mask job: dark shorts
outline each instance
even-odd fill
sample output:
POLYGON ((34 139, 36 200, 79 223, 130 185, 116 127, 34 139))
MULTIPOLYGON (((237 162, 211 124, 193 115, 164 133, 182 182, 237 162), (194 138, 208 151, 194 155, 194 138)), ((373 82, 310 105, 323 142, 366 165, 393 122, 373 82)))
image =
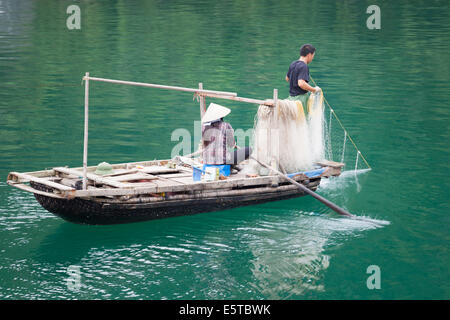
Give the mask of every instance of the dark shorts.
POLYGON ((248 159, 252 151, 251 147, 243 147, 245 148, 235 149, 232 155, 234 157, 228 161, 227 160, 227 164, 236 165, 245 160, 248 159))

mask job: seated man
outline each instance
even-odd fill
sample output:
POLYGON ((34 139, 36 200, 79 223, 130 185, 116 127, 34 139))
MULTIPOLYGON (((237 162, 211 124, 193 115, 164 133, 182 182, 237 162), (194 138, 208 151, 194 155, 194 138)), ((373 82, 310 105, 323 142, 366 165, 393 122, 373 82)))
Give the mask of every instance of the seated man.
POLYGON ((212 103, 211 103, 208 108, 202 119, 203 160, 203 164, 207 164, 220 165, 225 164, 236 165, 248 158, 251 152, 251 148, 247 147, 235 150, 236 146, 234 135, 234 131, 232 127, 229 123, 223 121, 223 118, 231 112, 231 110, 225 107, 212 103))

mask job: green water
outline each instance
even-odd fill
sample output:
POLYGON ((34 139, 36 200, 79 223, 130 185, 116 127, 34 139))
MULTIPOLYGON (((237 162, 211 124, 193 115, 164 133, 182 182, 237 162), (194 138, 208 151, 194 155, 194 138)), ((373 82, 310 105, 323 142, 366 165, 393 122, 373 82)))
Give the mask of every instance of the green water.
MULTIPOLYGON (((0 255, 0 299, 414 299, 446 299, 450 298, 449 271, 449 119, 450 11, 447 1, 208 1, 50 1, 0 0, 0 255), (239 96, 266 99, 278 87, 280 97, 287 97, 288 89, 284 76, 291 61, 298 58, 299 45, 311 42, 318 50, 309 70, 373 169, 354 174, 355 149, 346 149, 347 172, 338 179, 323 182, 319 193, 355 214, 389 223, 379 228, 366 222, 344 219, 310 197, 301 198, 205 214, 117 226, 87 226, 70 224, 42 209, 30 194, 8 186, 5 181, 9 171, 27 172, 57 166, 82 166, 84 89, 80 82, 85 71, 97 77, 194 87, 201 81, 207 89, 239 92, 239 96), (66 7, 75 3, 81 8, 81 30, 66 29, 66 7), (377 3, 381 9, 381 30, 368 30, 366 8, 377 3), (369 290, 366 284, 368 266, 380 266, 381 289, 369 290), (80 289, 68 285, 68 266, 80 267, 80 289)), ((171 142, 171 131, 181 127, 193 132, 193 122, 199 118, 199 109, 191 94, 145 88, 91 83, 89 165, 105 161, 113 163, 168 158, 177 141, 171 142)), ((234 128, 251 129, 256 109, 254 105, 216 100, 233 110, 227 118, 234 128)))

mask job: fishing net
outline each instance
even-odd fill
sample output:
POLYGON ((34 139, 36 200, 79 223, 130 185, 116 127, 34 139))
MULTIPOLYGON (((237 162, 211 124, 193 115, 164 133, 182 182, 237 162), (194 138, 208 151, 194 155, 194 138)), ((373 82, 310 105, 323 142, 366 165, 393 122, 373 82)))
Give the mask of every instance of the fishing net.
MULTIPOLYGON (((304 107, 302 101, 279 100, 276 107, 260 105, 256 114, 252 139, 253 143, 253 151, 252 156, 262 162, 270 165, 285 173, 291 173, 315 169, 316 163, 326 159, 344 163, 348 169, 358 166, 360 152, 345 152, 348 145, 349 136, 332 109, 325 111, 324 104, 324 97, 322 91, 318 94, 311 94, 304 107)), ((251 158, 244 168, 244 172, 265 175, 269 174, 269 170, 261 166, 251 158)))
MULTIPOLYGON (((275 166, 280 170, 288 173, 314 169, 314 163, 323 159, 324 155, 323 122, 323 94, 315 94, 310 96, 305 107, 301 101, 279 100, 276 107, 271 107, 263 105, 259 106, 254 125, 253 138, 254 147, 252 156, 262 162, 275 166)), ((250 172, 262 175, 268 174, 267 168, 261 167, 255 160, 250 160, 246 170, 250 172)))

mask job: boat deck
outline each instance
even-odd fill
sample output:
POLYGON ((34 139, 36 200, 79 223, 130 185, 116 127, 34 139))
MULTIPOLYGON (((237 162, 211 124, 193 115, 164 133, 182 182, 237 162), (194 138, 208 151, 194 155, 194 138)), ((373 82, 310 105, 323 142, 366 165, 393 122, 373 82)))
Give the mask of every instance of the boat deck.
MULTIPOLYGON (((168 167, 170 160, 156 160, 139 162, 116 164, 112 165, 113 173, 106 175, 95 175, 96 166, 88 167, 87 174, 88 181, 87 190, 81 190, 81 179, 83 175, 82 168, 56 167, 50 170, 37 171, 24 173, 12 172, 8 175, 8 184, 23 190, 55 198, 63 198, 67 199, 100 197, 113 198, 120 200, 126 200, 131 197, 145 194, 155 198, 166 198, 177 194, 201 192, 208 192, 244 189, 253 189, 257 187, 277 187, 286 183, 283 179, 276 175, 249 177, 242 173, 232 174, 224 180, 212 181, 193 181, 192 174, 192 168, 187 165, 177 165, 173 168, 168 167), (37 184, 44 185, 46 191, 38 190, 32 186, 37 184), (29 185, 25 183, 34 182, 29 185)), ((294 176, 295 180, 309 183, 320 178, 339 175, 343 164, 330 161, 323 161, 318 164, 318 168, 324 168, 316 177, 310 177, 301 173, 294 176)))

